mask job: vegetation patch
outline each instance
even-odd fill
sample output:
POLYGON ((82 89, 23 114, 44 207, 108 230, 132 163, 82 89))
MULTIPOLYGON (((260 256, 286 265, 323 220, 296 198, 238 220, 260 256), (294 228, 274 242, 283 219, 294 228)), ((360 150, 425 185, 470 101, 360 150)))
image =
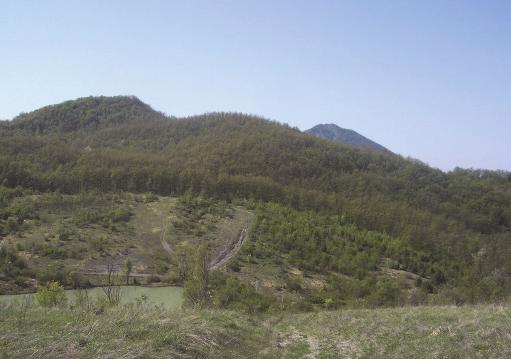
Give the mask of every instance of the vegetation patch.
POLYGON ((94 308, 83 307, 52 309, 44 309, 22 303, 0 308, 0 355, 11 358, 24 358, 33 354, 39 357, 63 358, 72 357, 80 358, 136 355, 140 357, 163 358, 178 356, 208 358, 244 358, 248 357, 269 358, 342 358, 365 357, 392 358, 456 357, 471 358, 506 358, 511 355, 508 334, 511 330, 511 312, 507 306, 424 307, 360 310, 324 311, 316 313, 250 315, 239 311, 206 310, 167 311, 141 303, 124 306, 106 307, 101 312, 94 308))

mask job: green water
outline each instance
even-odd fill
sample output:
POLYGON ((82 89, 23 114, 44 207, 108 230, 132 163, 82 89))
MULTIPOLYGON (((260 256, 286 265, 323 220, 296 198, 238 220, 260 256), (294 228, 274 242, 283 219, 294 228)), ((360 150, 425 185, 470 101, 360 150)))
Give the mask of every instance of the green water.
MULTIPOLYGON (((121 286, 121 304, 135 303, 143 299, 146 304, 162 306, 168 309, 180 309, 183 302, 183 289, 180 287, 152 287, 130 286, 121 286)), ((0 295, 0 304, 9 304, 15 301, 21 302, 20 301, 27 297, 34 298, 35 294, 22 294, 18 295, 0 295)), ((94 300, 98 297, 104 297, 105 295, 102 288, 92 288, 87 290, 88 297, 90 300, 94 300)), ((76 297, 76 290, 65 290, 68 297, 68 303, 72 304, 75 303, 76 297)))

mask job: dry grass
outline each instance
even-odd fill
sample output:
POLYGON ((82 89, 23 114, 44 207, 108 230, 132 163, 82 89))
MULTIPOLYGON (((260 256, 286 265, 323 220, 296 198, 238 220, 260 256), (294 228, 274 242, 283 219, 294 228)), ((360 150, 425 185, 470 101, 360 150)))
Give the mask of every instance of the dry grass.
POLYGON ((258 317, 227 311, 186 311, 172 312, 153 307, 132 306, 108 309, 102 314, 75 309, 45 310, 35 308, 29 309, 25 320, 20 320, 20 308, 15 307, 0 309, 0 357, 27 358, 232 358, 511 358, 511 308, 499 306, 449 307, 425 307, 361 310, 324 311, 300 314, 279 313, 258 317))
POLYGON ((154 308, 123 307, 110 309, 101 314, 76 310, 53 310, 31 309, 25 322, 21 323, 17 318, 18 314, 14 309, 2 310, 0 322, 0 354, 10 358, 151 358, 202 358, 245 357, 253 352, 257 352, 262 343, 267 341, 268 332, 234 313, 184 312, 172 312, 154 308))
POLYGON ((468 306, 466 307, 417 307, 335 311, 295 315, 283 318, 274 328, 278 332, 277 343, 287 343, 282 348, 282 356, 297 357, 306 356, 322 358, 511 358, 511 308, 499 306, 468 306))

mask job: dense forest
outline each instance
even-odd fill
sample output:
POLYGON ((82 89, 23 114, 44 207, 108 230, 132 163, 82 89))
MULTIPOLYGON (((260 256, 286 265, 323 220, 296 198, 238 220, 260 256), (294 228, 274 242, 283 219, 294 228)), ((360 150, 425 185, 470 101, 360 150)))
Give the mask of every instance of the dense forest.
MULTIPOLYGON (((459 169, 446 173, 420 162, 390 153, 341 145, 317 138, 276 122, 238 113, 213 113, 185 118, 168 117, 133 97, 89 97, 43 108, 0 123, 0 236, 7 234, 31 215, 30 210, 9 206, 11 199, 22 191, 74 194, 93 190, 101 192, 151 192, 161 195, 177 195, 190 192, 227 201, 247 199, 268 203, 258 214, 253 235, 259 234, 255 242, 268 243, 272 250, 289 252, 292 263, 310 271, 333 271, 358 276, 362 280, 385 259, 392 260, 395 266, 428 278, 436 289, 449 288, 460 301, 494 300, 511 293, 511 173, 485 170, 459 169), (355 238, 352 242, 335 242, 335 236, 355 238), (293 225, 306 226, 299 231, 293 225)), ((0 269, 12 254, 3 250, 0 254, 0 269)))

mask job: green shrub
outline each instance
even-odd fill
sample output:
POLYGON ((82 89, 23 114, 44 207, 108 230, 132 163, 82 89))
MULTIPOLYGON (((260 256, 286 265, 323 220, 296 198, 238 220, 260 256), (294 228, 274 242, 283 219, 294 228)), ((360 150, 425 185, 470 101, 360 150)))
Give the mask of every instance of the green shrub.
POLYGON ((163 277, 162 281, 170 285, 177 285, 182 284, 182 281, 179 275, 176 270, 171 270, 163 277))
POLYGON ((88 208, 77 211, 73 216, 73 222, 80 226, 84 226, 94 224, 98 224, 106 228, 115 228, 114 223, 128 222, 130 220, 132 213, 128 208, 122 207, 118 207, 113 209, 107 210, 109 209, 88 208))
POLYGON ((64 290, 63 286, 56 282, 52 281, 39 288, 36 294, 36 299, 38 304, 43 307, 50 307, 61 306, 65 305, 67 301, 67 297, 64 290))
POLYGON ((75 224, 82 226, 90 224, 99 223, 102 219, 102 218, 98 210, 92 209, 81 209, 74 214, 72 219, 75 224))
POLYGON ((295 278, 288 277, 287 279, 286 277, 286 286, 289 291, 297 293, 301 291, 302 287, 301 286, 301 282, 299 279, 295 278))
POLYGON ((66 249, 61 248, 49 245, 44 245, 40 247, 38 253, 42 256, 48 257, 52 259, 64 259, 68 258, 68 253, 66 249))
POLYGON ((210 300, 208 291, 209 281, 209 276, 207 250, 207 246, 203 245, 199 247, 199 248, 194 257, 194 261, 191 274, 184 283, 184 292, 185 304, 193 307, 200 308, 207 306, 210 300))
POLYGON ((241 267, 239 263, 236 259, 234 259, 229 262, 227 266, 228 270, 235 272, 239 272, 241 271, 241 267))
POLYGON ((119 207, 109 213, 109 219, 113 222, 115 223, 120 222, 125 222, 129 221, 131 216, 131 212, 127 209, 122 207, 119 207))
POLYGON ((76 235, 76 231, 72 228, 62 222, 61 222, 57 224, 57 225, 55 234, 58 240, 63 241, 69 241, 73 239, 76 235))
POLYGON ((218 308, 236 309, 245 311, 249 313, 264 312, 268 310, 272 303, 272 299, 259 293, 251 286, 233 277, 229 277, 217 271, 211 272, 210 285, 210 290, 212 298, 212 305, 218 308))
POLYGON ((55 265, 50 265, 43 269, 42 269, 36 273, 36 277, 37 281, 41 284, 47 284, 51 282, 55 282, 62 283, 66 284, 68 280, 69 276, 68 271, 64 268, 63 264, 59 264, 55 265))
POLYGON ((376 287, 376 291, 371 294, 368 299, 370 305, 377 306, 395 306, 401 303, 401 291, 396 283, 384 280, 377 283, 376 287))
POLYGON ((13 278, 17 277, 26 266, 25 262, 17 255, 15 251, 11 249, 1 245, 0 250, 0 273, 8 278, 13 278))
POLYGON ((75 289, 81 288, 85 288, 90 286, 90 282, 81 274, 77 272, 73 271, 68 274, 66 282, 70 285, 75 289))
POLYGON ((93 239, 90 243, 92 249, 100 253, 100 255, 104 256, 107 254, 109 247, 110 249, 110 244, 107 237, 103 236, 93 239))

